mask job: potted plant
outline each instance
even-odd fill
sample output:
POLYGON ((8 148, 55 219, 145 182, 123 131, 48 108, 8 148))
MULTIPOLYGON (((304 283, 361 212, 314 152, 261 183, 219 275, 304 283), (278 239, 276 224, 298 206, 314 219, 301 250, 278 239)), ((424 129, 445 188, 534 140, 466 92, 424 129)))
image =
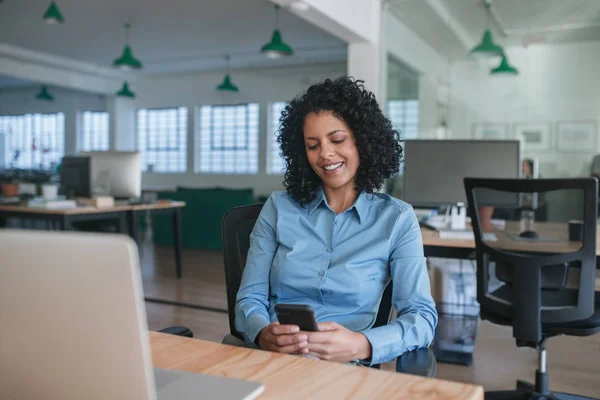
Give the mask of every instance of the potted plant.
POLYGON ((19 188, 19 181, 17 171, 8 169, 3 171, 0 175, 1 191, 3 197, 14 197, 18 196, 19 188))

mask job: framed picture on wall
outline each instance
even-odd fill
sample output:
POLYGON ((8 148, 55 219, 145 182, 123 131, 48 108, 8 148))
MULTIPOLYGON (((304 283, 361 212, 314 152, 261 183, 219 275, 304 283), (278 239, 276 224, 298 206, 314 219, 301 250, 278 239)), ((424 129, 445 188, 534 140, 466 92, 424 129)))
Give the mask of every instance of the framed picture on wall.
POLYGON ((515 138, 521 141, 521 149, 525 151, 549 151, 551 148, 551 123, 519 123, 514 125, 515 138))
POLYGON ((491 140, 504 140, 509 139, 509 133, 507 124, 483 123, 481 124, 473 124, 472 129, 472 137, 476 139, 491 140))
POLYGON ((558 151, 572 153, 596 153, 596 121, 581 121, 579 122, 559 122, 557 125, 557 132, 556 147, 558 151))

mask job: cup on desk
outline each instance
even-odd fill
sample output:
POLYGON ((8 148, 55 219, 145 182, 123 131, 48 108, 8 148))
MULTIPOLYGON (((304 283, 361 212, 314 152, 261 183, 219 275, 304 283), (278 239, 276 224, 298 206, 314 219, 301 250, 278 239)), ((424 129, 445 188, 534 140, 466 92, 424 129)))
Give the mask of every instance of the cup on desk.
POLYGON ((58 185, 54 184, 44 184, 41 186, 42 192, 42 196, 45 201, 49 201, 56 200, 58 196, 58 185))
POLYGON ((578 241, 582 242, 584 237, 584 226, 583 221, 577 220, 570 220, 568 223, 569 240, 572 241, 578 241))

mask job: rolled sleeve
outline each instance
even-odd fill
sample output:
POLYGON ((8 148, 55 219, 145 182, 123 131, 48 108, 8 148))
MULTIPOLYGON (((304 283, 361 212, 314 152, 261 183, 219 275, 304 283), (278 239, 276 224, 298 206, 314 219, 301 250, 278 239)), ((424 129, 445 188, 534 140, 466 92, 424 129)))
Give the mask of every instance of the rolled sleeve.
POLYGON ((438 316, 430 290, 430 285, 419 225, 412 208, 408 207, 400 215, 397 222, 398 226, 395 230, 398 234, 394 240, 390 260, 390 272, 393 286, 392 303, 396 310, 397 318, 385 325, 362 332, 370 342, 372 347, 371 365, 390 361, 407 351, 411 351, 421 347, 428 347, 433 339, 438 316))
POLYGON ((272 193, 263 207, 250 236, 250 246, 244 271, 242 277, 240 287, 237 294, 235 310, 235 327, 244 337, 247 343, 254 344, 257 336, 264 327, 270 324, 269 310, 269 281, 271 265, 278 246, 275 237, 275 229, 277 216, 276 205, 276 193, 272 193))

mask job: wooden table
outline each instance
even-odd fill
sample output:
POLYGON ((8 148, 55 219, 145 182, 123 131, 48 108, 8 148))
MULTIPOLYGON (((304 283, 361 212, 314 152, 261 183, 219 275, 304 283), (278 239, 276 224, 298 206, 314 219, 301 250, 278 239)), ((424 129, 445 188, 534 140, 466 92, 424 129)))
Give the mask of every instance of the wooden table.
MULTIPOLYGON (((536 244, 529 242, 520 242, 513 240, 508 237, 509 233, 516 233, 520 231, 517 226, 518 222, 507 221, 505 230, 498 230, 494 232, 498 239, 498 243, 490 242, 491 247, 500 247, 513 250, 525 249, 530 250, 534 249, 541 251, 547 250, 551 252, 570 251, 577 250, 580 246, 580 242, 568 242, 567 223, 558 223, 540 222, 536 223, 536 229, 542 236, 545 232, 562 241, 553 243, 545 242, 540 242, 536 244)), ((475 249, 475 240, 441 239, 438 232, 424 228, 420 228, 423 240, 425 256, 430 257, 452 258, 465 259, 473 256, 475 249)), ((597 259, 600 259, 600 231, 598 229, 596 239, 596 251, 597 259)))
POLYGON ((0 204, 0 228, 6 218, 18 218, 40 220, 44 220, 50 223, 58 223, 59 230, 69 231, 73 229, 73 223, 93 221, 110 221, 114 222, 118 232, 131 235, 139 246, 140 241, 139 232, 139 217, 141 212, 164 213, 172 214, 175 249, 175 262, 177 279, 182 277, 181 245, 181 209, 186 206, 186 202, 174 201, 160 201, 155 203, 134 205, 126 204, 103 208, 87 207, 80 207, 65 209, 45 209, 16 205, 0 204))
POLYGON ((323 361, 301 357, 225 345, 206 341, 150 332, 150 340, 154 367, 204 373, 210 375, 223 376, 260 382, 265 385, 265 391, 258 399, 295 399, 324 398, 329 400, 350 398, 355 399, 455 399, 468 400, 483 399, 483 387, 474 385, 448 381, 323 361))

